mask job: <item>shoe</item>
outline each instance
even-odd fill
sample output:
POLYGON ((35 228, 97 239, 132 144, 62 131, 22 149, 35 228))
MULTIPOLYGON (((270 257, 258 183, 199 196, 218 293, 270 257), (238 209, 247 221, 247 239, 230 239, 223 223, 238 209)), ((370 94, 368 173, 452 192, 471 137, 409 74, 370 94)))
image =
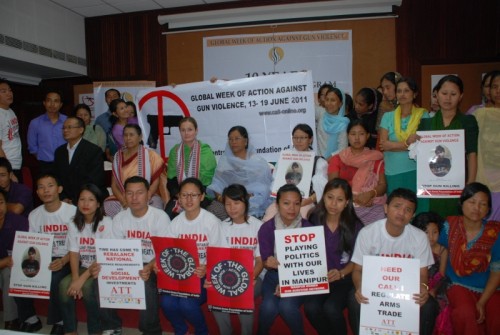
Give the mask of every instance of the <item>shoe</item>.
POLYGON ((50 334, 63 335, 64 335, 64 326, 60 324, 54 324, 50 333, 50 334))
POLYGON ((32 333, 39 331, 41 328, 42 330, 42 324, 40 319, 37 319, 39 320, 35 323, 33 323, 23 322, 20 327, 19 330, 23 332, 32 333))
POLYGON ((18 319, 13 319, 15 320, 7 321, 5 323, 5 329, 8 330, 16 331, 19 330, 20 326, 20 324, 18 319))
POLYGON ((108 330, 103 330, 102 333, 102 335, 121 335, 122 333, 122 328, 118 328, 114 329, 108 330))

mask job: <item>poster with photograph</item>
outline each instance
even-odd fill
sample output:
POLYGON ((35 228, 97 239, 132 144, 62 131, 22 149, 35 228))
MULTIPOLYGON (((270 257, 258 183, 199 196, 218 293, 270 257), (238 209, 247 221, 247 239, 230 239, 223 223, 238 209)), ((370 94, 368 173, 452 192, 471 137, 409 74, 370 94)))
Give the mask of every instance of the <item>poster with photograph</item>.
POLYGON ((157 285, 159 291, 182 297, 199 297, 201 292, 200 279, 194 272, 199 265, 199 256, 195 239, 184 239, 164 237, 151 237, 156 256, 156 264, 158 269, 157 278, 157 285))
POLYGON ((225 248, 219 247, 208 247, 207 258, 207 280, 210 280, 212 286, 207 289, 207 299, 209 310, 214 311, 220 311, 230 313, 249 313, 254 311, 254 297, 253 272, 254 262, 253 251, 248 249, 225 248))
POLYGON ((314 165, 315 155, 315 151, 304 151, 286 150, 280 153, 279 159, 276 165, 276 171, 274 174, 274 181, 271 196, 276 197, 278 189, 285 184, 292 184, 298 187, 302 194, 303 199, 309 197, 314 165))
POLYGON ((17 231, 16 234, 12 252, 13 268, 12 266, 9 292, 9 296, 29 298, 36 298, 49 299, 51 278, 52 272, 48 269, 52 259, 52 255, 53 235, 17 231))
POLYGON ((465 185, 465 150, 464 129, 457 130, 427 131, 420 131, 416 133, 421 137, 418 144, 417 161, 417 196, 423 198, 458 198, 460 195, 465 185))
POLYGON ((363 256, 362 286, 361 293, 369 300, 368 304, 361 304, 360 328, 359 335, 383 334, 392 335, 414 335, 419 334, 419 317, 420 307, 413 299, 413 294, 420 293, 420 263, 418 259, 372 256, 363 256))
POLYGON ((101 270, 99 274, 98 279, 100 306, 104 308, 137 309, 146 309, 145 298, 145 291, 144 282, 139 275, 139 271, 143 269, 141 240, 96 239, 96 255, 97 261, 101 266, 101 270))
POLYGON ((326 252, 323 226, 279 230, 275 230, 275 240, 277 259, 280 264, 278 268, 279 278, 279 284, 281 297, 286 297, 319 294, 324 294, 329 292, 329 284, 327 275, 328 271, 327 266, 326 252))

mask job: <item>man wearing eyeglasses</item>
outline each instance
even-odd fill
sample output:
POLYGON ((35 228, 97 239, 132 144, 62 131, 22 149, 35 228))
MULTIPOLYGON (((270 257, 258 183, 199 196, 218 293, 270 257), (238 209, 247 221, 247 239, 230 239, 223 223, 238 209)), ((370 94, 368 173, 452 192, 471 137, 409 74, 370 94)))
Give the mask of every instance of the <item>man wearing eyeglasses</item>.
POLYGON ((85 125, 83 120, 77 117, 68 117, 64 122, 62 129, 62 135, 66 143, 58 147, 55 152, 54 163, 54 173, 60 180, 63 187, 60 197, 63 201, 76 205, 81 187, 85 184, 90 183, 94 184, 99 187, 106 197, 108 194, 105 184, 105 179, 103 157, 101 149, 96 145, 84 139, 83 136, 85 129, 85 125))
POLYGON ((49 91, 46 95, 43 104, 46 111, 44 114, 32 120, 29 125, 27 139, 29 152, 35 156, 39 163, 39 174, 51 173, 53 168, 54 154, 56 149, 61 145, 65 143, 62 133, 63 124, 66 119, 66 115, 59 113, 63 105, 61 93, 54 91, 49 91))

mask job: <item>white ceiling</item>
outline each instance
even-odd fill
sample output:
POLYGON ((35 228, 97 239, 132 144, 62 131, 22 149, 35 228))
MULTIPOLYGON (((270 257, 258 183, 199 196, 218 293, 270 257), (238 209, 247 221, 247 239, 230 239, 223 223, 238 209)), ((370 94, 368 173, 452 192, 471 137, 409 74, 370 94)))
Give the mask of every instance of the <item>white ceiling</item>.
POLYGON ((117 14, 150 10, 154 10, 170 8, 210 4, 237 1, 239 0, 50 0, 50 1, 76 13, 84 17, 91 17, 117 14))

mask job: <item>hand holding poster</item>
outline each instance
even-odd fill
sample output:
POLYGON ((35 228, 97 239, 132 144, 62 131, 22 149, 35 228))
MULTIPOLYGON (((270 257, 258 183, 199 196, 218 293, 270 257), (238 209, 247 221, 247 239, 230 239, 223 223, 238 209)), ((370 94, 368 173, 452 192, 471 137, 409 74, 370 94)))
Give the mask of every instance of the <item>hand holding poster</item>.
POLYGON ((198 251, 195 240, 191 239, 183 239, 163 237, 151 237, 156 256, 156 263, 158 270, 157 276, 158 276, 157 282, 158 290, 164 292, 183 297, 199 297, 201 292, 200 279, 194 272, 199 265, 198 251))
POLYGON ((207 258, 207 280, 210 280, 212 287, 207 289, 208 303, 210 310, 232 313, 253 312, 254 308, 253 271, 254 259, 252 250, 247 249, 243 249, 212 247, 208 247, 207 258))
POLYGON ((141 309, 146 309, 145 300, 145 291, 144 282, 139 275, 139 271, 143 269, 141 240, 96 239, 96 258, 101 267, 98 279, 100 306, 104 308, 141 309))
POLYGON ((275 230, 275 240, 277 257, 279 264, 278 270, 280 291, 281 297, 286 297, 329 293, 329 284, 327 276, 327 265, 324 234, 324 228, 321 226, 312 227, 280 230, 275 230))
POLYGON ((421 137, 418 144, 417 163, 417 196, 423 198, 454 198, 459 197, 465 185, 465 152, 464 129, 457 130, 429 131, 420 131, 416 133, 421 137))
POLYGON ((314 151, 302 151, 286 150, 281 152, 280 157, 277 164, 277 168, 274 179, 271 196, 276 197, 278 189, 285 184, 293 184, 297 186, 301 192, 303 198, 309 197, 311 181, 313 173, 313 169, 315 157, 314 151))
POLYGON ((9 295, 12 296, 28 298, 28 297, 35 298, 49 299, 51 278, 52 274, 49 268, 52 258, 53 235, 17 231, 15 237, 12 253, 13 266, 11 272, 9 295))
POLYGON ((361 293, 370 301, 366 304, 361 304, 360 335, 384 334, 393 335, 419 334, 419 316, 420 306, 413 300, 413 294, 420 293, 420 263, 418 259, 369 256, 364 255, 363 260, 362 285, 361 293))

